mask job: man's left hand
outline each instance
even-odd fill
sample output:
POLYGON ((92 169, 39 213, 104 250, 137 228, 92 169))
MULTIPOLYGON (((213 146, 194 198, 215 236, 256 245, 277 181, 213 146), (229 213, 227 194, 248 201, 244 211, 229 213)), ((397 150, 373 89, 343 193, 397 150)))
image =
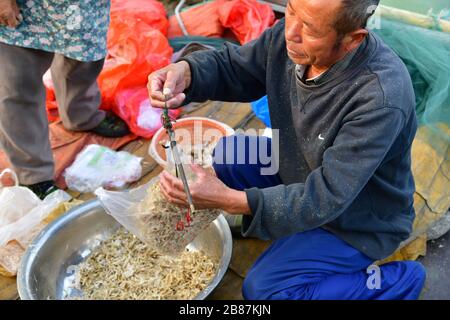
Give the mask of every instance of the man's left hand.
MULTIPOLYGON (((245 192, 232 189, 228 187, 212 173, 198 165, 191 165, 191 168, 197 176, 195 182, 189 184, 189 189, 196 209, 221 209, 233 214, 251 214, 249 209, 245 192)), ((168 171, 163 171, 160 176, 160 184, 161 190, 166 199, 173 204, 183 207, 189 207, 182 181, 172 175, 168 171)))

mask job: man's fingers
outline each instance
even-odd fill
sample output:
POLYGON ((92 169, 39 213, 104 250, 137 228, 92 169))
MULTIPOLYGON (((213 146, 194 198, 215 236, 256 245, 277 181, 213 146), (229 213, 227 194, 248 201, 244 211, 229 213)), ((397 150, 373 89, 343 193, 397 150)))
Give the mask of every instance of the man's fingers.
POLYGON ((172 64, 152 74, 148 78, 148 85, 147 85, 152 106, 158 108, 162 108, 167 105, 168 108, 177 108, 181 106, 186 97, 184 93, 180 92, 184 90, 183 81, 184 69, 176 65, 178 64, 172 64))
POLYGON ((153 107, 160 108, 164 108, 166 105, 165 101, 167 96, 170 100, 167 100, 167 108, 178 108, 182 104, 185 99, 185 93, 180 93, 172 97, 171 91, 172 92, 174 91, 168 87, 173 86, 169 83, 167 88, 167 80, 164 84, 164 89, 163 86, 163 80, 155 76, 149 77, 148 89, 150 97, 150 101, 153 107), (166 95, 163 94, 166 93, 166 95))
MULTIPOLYGON (((167 103, 167 107, 170 108, 176 108, 180 107, 182 103, 185 99, 185 95, 184 93, 180 93, 173 98, 168 100, 167 103)), ((164 98, 162 99, 159 98, 159 95, 152 95, 150 100, 152 107, 159 108, 164 108, 166 105, 164 98)))
POLYGON ((186 100, 186 96, 184 93, 180 93, 176 95, 176 96, 169 100, 167 100, 167 107, 170 108, 174 109, 180 107, 184 100, 185 98, 186 100))
POLYGON ((148 82, 147 87, 150 93, 152 94, 156 94, 161 92, 163 88, 163 85, 164 81, 158 73, 152 73, 148 78, 148 82))
POLYGON ((162 101, 156 100, 152 98, 151 97, 150 102, 152 107, 159 108, 163 108, 165 107, 165 103, 162 101))
POLYGON ((184 93, 179 93, 173 98, 168 100, 167 103, 168 108, 176 108, 180 107, 183 102, 184 101, 186 96, 185 95, 184 93))
POLYGON ((171 196, 164 191, 162 191, 164 197, 171 203, 179 206, 186 207, 187 207, 187 203, 171 196))
POLYGON ((171 70, 169 70, 166 75, 166 80, 164 83, 163 92, 171 98, 173 93, 175 92, 175 88, 177 83, 177 75, 171 70), (170 89, 170 94, 169 92, 170 89))
POLYGON ((158 91, 157 88, 159 87, 157 83, 158 82, 157 80, 153 81, 152 79, 152 82, 148 84, 148 88, 149 92, 150 100, 152 107, 159 108, 163 108, 165 105, 165 98, 161 91, 158 91))
POLYGON ((168 180, 164 174, 164 171, 160 176, 160 183, 159 181, 161 189, 165 190, 165 191, 169 189, 170 189, 170 181, 168 181, 168 180))
POLYGON ((160 183, 167 193, 178 192, 183 192, 176 186, 176 182, 171 179, 171 175, 165 172, 165 171, 161 174, 160 179, 160 183))
POLYGON ((150 75, 148 81, 149 85, 149 89, 153 92, 158 92, 162 90, 163 84, 163 80, 156 75, 150 75))
POLYGON ((165 99, 164 96, 161 91, 155 91, 151 90, 150 93, 150 97, 155 100, 158 101, 164 102, 165 99))
POLYGON ((161 178, 160 184, 160 188, 163 195, 168 201, 174 204, 186 207, 188 205, 186 197, 184 193, 177 190, 171 188, 167 186, 167 182, 164 182, 161 178))
POLYGON ((181 180, 175 177, 166 171, 163 171, 161 179, 165 179, 163 180, 168 183, 171 188, 177 189, 180 191, 184 191, 184 189, 183 184, 181 180))

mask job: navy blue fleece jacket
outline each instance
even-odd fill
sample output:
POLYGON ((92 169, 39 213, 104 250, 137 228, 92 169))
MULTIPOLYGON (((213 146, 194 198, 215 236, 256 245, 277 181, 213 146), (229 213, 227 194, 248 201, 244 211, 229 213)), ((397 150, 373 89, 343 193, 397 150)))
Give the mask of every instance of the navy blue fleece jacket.
POLYGON ((251 102, 267 94, 272 127, 279 130, 279 173, 284 184, 264 189, 252 188, 245 191, 253 215, 244 217, 243 235, 274 239, 319 227, 328 230, 375 260, 389 256, 410 233, 415 215, 413 205, 414 182, 411 170, 411 145, 416 131, 415 100, 411 79, 405 66, 396 54, 371 32, 345 69, 337 72, 318 85, 307 85, 296 77, 295 64, 288 58, 285 46, 283 19, 258 39, 241 47, 227 44, 222 50, 196 52, 184 58, 191 66, 192 82, 187 91, 186 102, 212 100, 251 102))

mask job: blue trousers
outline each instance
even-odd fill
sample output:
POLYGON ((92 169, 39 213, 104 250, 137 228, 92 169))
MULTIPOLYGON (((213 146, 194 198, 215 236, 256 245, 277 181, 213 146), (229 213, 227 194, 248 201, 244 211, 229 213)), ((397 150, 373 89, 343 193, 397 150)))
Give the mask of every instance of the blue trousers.
MULTIPOLYGON (((317 228, 306 232, 299 233, 274 241, 271 245, 257 260, 251 268, 244 281, 242 292, 245 299, 254 300, 266 300, 270 299, 283 300, 309 300, 313 299, 338 300, 367 300, 371 299, 384 300, 412 300, 418 298, 423 287, 426 275, 424 268, 420 263, 413 261, 391 262, 378 267, 372 265, 374 261, 333 234, 321 228, 317 228)), ((281 184, 281 178, 276 174, 271 176, 261 175, 260 170, 264 165, 259 161, 253 164, 248 162, 249 158, 247 153, 245 157, 247 163, 238 163, 236 142, 236 135, 220 140, 215 150, 214 168, 218 176, 227 186, 239 190, 252 187, 264 188, 281 184), (232 151, 236 161, 234 163, 224 160, 232 151)), ((246 136, 246 146, 243 150, 249 152, 248 146, 256 140, 268 138, 246 136)), ((267 142, 270 150, 270 138, 267 142)))

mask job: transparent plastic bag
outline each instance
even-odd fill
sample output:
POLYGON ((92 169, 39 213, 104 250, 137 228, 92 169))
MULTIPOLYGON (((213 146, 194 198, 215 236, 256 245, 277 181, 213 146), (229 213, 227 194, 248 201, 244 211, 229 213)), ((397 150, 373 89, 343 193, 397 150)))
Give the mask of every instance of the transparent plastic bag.
POLYGON ((67 168, 64 174, 67 185, 70 189, 82 192, 94 192, 98 187, 121 189, 127 184, 138 180, 141 176, 142 171, 141 164, 142 159, 124 151, 117 152, 106 147, 94 144, 91 144, 82 150, 77 156, 73 164, 67 168))
POLYGON ((25 187, 18 186, 18 182, 16 179, 14 187, 2 187, 0 194, 0 246, 5 246, 10 240, 17 240, 22 246, 26 247, 28 241, 20 241, 20 240, 29 238, 29 234, 33 232, 47 216, 61 203, 70 200, 71 196, 61 190, 54 191, 43 200, 40 200, 31 190, 25 187))
POLYGON ((70 195, 61 190, 56 191, 47 196, 44 200, 40 200, 29 188, 19 186, 17 177, 14 172, 9 169, 6 169, 0 173, 0 178, 8 173, 12 175, 15 185, 4 187, 0 182, 0 275, 8 276, 12 276, 16 275, 19 264, 24 251, 29 245, 33 239, 42 229, 45 225, 44 221, 61 203, 71 200, 70 195))
MULTIPOLYGON (((104 209, 120 223, 124 227, 135 235, 141 240, 163 254, 174 255, 181 253, 190 242, 191 242, 223 212, 217 209, 209 210, 198 210, 191 216, 187 215, 187 209, 178 207, 169 203, 163 196, 159 188, 159 177, 156 177, 146 184, 140 187, 124 192, 112 191, 108 191, 102 188, 97 189, 95 193, 99 198, 104 209)), ((190 176, 188 172, 186 176, 190 176)))

